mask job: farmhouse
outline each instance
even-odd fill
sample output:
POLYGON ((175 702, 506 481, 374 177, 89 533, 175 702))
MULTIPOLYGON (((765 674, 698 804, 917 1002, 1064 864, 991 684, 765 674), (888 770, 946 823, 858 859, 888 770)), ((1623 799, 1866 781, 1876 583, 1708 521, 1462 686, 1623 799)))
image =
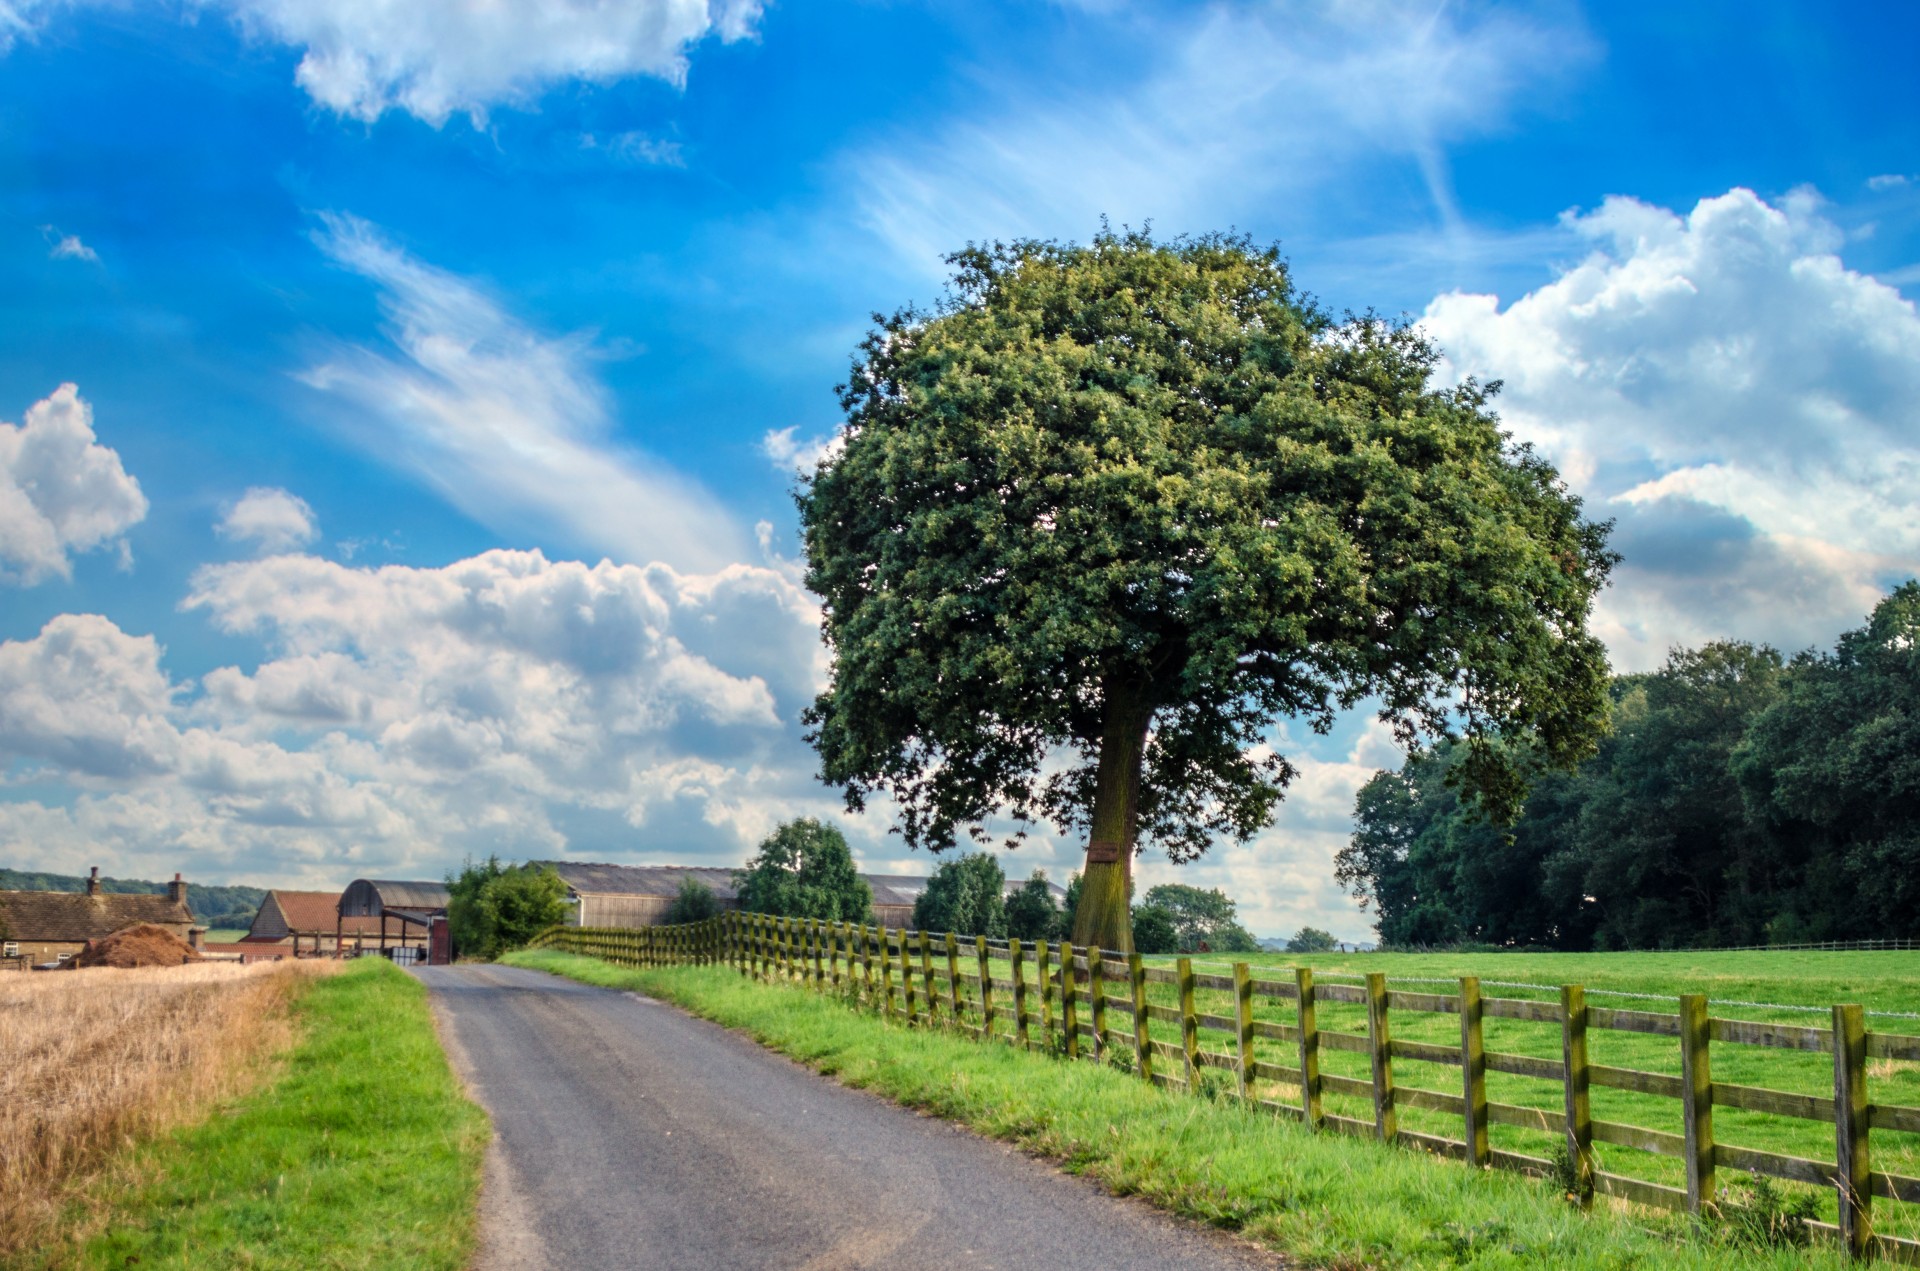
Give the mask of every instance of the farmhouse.
POLYGON ((67 961, 84 950, 89 941, 101 939, 132 925, 147 923, 164 928, 197 947, 202 929, 197 927, 187 900, 187 886, 177 873, 164 894, 131 894, 102 892, 96 866, 83 892, 0 891, 0 965, 23 966, 67 961))
MULTIPOLYGON (((340 913, 341 892, 268 890, 242 944, 257 946, 284 946, 295 957, 305 954, 338 954, 343 941, 350 949, 362 946, 369 937, 377 941, 382 926, 378 916, 342 917, 340 913)), ((399 943, 408 943, 410 927, 401 922, 399 943)), ((411 944, 424 944, 424 934, 412 933, 411 944)))
MULTIPOLYGON (((595 927, 641 927, 659 924, 686 879, 692 879, 710 888, 721 911, 739 908, 732 868, 605 864, 547 861, 534 863, 552 868, 568 886, 568 925, 595 927)), ((897 928, 910 926, 914 903, 928 881, 924 876, 861 874, 872 891, 875 922, 897 928)), ((1064 900, 1064 889, 1050 884, 1056 902, 1064 900)), ((1009 879, 1005 888, 1009 895, 1023 883, 1009 879)))

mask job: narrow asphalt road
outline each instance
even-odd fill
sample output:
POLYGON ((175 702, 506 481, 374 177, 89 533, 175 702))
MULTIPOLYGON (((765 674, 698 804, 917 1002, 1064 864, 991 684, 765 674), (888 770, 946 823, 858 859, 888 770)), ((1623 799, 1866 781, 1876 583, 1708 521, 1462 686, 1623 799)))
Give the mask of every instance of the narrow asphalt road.
POLYGON ((1075 1271, 1218 1271, 1275 1266, 1273 1261, 1215 1233, 1175 1222, 1137 1202, 1120 1200, 1005 1147, 822 1078, 735 1034, 639 995, 589 987, 523 969, 484 966, 424 969, 453 1061, 493 1118, 497 1134, 483 1197, 481 1271, 558 1271, 897 1268, 1075 1271))

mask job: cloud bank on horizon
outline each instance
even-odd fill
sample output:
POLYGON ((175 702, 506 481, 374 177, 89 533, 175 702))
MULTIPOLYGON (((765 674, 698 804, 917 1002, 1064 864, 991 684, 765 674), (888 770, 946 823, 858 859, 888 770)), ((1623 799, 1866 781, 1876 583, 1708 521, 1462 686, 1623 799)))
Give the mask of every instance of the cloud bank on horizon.
MULTIPOLYGON (((847 820, 816 772, 797 717, 825 677, 815 601, 782 551, 792 509, 757 497, 834 452, 833 431, 780 409, 716 423, 717 389, 791 361, 825 384, 845 367, 800 321, 772 343, 741 311, 817 304, 827 272, 854 257, 907 279, 968 238, 1084 233, 1098 216, 1220 227, 1388 186, 1420 210, 1383 229, 1315 231, 1322 250, 1372 280, 1381 243, 1413 244, 1416 318, 1446 353, 1440 374, 1503 380, 1498 406, 1515 436, 1551 456, 1626 557, 1597 622, 1620 668, 1657 666, 1670 646, 1732 636, 1801 649, 1856 624, 1888 586, 1920 571, 1920 524, 1904 508, 1920 462, 1920 317, 1895 276, 1849 265, 1869 231, 1807 188, 1767 197, 1728 181, 1683 205, 1580 187, 1564 217, 1514 215, 1487 231, 1459 157, 1523 127, 1528 101, 1613 55, 1571 6, 1394 18, 1393 6, 1226 6, 1191 13, 1053 15, 1077 33, 1134 41, 1113 74, 1008 75, 928 118, 870 121, 805 160, 832 182, 646 236, 607 229, 570 273, 496 269, 488 252, 512 218, 475 204, 484 245, 462 242, 382 190, 331 190, 319 165, 275 178, 300 192, 291 281, 275 293, 295 322, 263 343, 265 422, 217 435, 246 459, 210 475, 167 458, 168 416, 100 354, 0 363, 0 389, 29 404, 0 440, 0 659, 0 849, 42 868, 328 884, 361 874, 436 876, 467 854, 736 862, 782 818, 841 817, 871 865, 924 869, 889 839, 884 808, 847 820), (644 277, 669 279, 673 318, 642 341, 606 338, 565 300, 644 277), (751 272, 769 204, 794 221, 786 270, 751 272), (247 441, 263 426, 292 459, 247 441), (714 258, 696 254, 703 234, 730 244, 714 258)), ((515 7, 216 0, 249 42, 286 51, 298 89, 321 112, 423 155, 456 154, 457 117, 504 154, 501 111, 563 113, 581 90, 647 80, 680 92, 696 49, 734 43, 773 55, 779 8, 686 0, 515 7)), ((1301 772, 1272 830, 1187 867, 1143 861, 1143 880, 1226 886, 1263 934, 1311 923, 1357 938, 1365 925, 1330 876, 1360 783, 1399 757, 1384 729, 1359 717, 1325 738, 1274 729, 1301 772)), ((696 180, 719 143, 682 144, 671 120, 554 121, 565 148, 607 156, 640 207, 667 181, 696 180)), ((149 268, 136 243, 63 208, 33 218, 32 268, 59 268, 59 297, 149 268)), ((26 58, 86 0, 0 0, 0 56, 26 58)), ((159 355, 141 370, 176 403, 232 392, 231 381, 159 355)), ((1079 846, 1043 833, 1007 865, 1065 875, 1079 846)), ((97 302, 155 341, 192 327, 105 292, 97 302)), ((1883 166, 1859 182, 1885 220, 1920 200, 1883 166)), ((864 295, 833 330, 855 329, 864 295)))

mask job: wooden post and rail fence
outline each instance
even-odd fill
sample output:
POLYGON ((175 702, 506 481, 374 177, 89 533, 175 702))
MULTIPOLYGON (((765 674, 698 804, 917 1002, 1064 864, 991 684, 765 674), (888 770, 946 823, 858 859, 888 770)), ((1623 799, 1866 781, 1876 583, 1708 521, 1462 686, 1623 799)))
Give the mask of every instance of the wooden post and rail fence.
POLYGON ((1510 1125, 1562 1135, 1578 1198, 1602 1194, 1645 1205, 1699 1214, 1716 1202, 1716 1171, 1723 1168, 1834 1189, 1838 1222, 1809 1224, 1859 1259, 1876 1257, 1920 1267, 1920 1242, 1873 1232, 1874 1199, 1920 1205, 1920 1179, 1872 1169, 1871 1131, 1920 1134, 1920 1108, 1872 1103, 1868 1089, 1869 1061, 1920 1062, 1920 1037, 1868 1032, 1860 1005, 1835 1005, 1828 1029, 1714 1018, 1704 995, 1681 995, 1674 1014, 1591 1006, 1581 985, 1563 986, 1558 1002, 1483 996, 1478 978, 1463 976, 1452 994, 1394 991, 1378 973, 1361 985, 1316 983, 1311 968, 1296 968, 1283 980, 1257 979, 1247 963, 1234 963, 1230 976, 1197 973, 1188 957, 1167 968, 1064 943, 1005 941, 731 911, 702 923, 642 928, 553 928, 532 943, 630 966, 729 965, 748 977, 846 995, 894 1020, 1080 1059, 1124 1060, 1141 1078, 1166 1088, 1195 1090, 1214 1069, 1235 1098, 1313 1128, 1410 1146, 1479 1166, 1549 1175, 1551 1161, 1490 1146, 1489 1126, 1510 1125), (1714 1081, 1715 1044, 1832 1054, 1831 1097, 1714 1081), (1740 1147, 1715 1138, 1716 1106, 1832 1125, 1833 1155, 1823 1160, 1740 1147), (1678 1048, 1679 1076, 1592 1063, 1587 1048, 1594 1031, 1670 1036, 1678 1048), (1597 1086, 1679 1102, 1682 1134, 1593 1117, 1589 1098, 1597 1086), (1559 1026, 1558 1060, 1486 1050, 1482 1029, 1489 1017, 1559 1026), (1674 1187, 1606 1171, 1595 1164, 1595 1142, 1679 1159, 1686 1186, 1674 1187), (1557 1083, 1564 1097, 1556 1110, 1489 1101, 1490 1071, 1557 1083), (1459 1019, 1459 1047, 1393 1038, 1391 1023, 1401 1013, 1450 1014, 1459 1019), (1458 1093, 1396 1083, 1396 1058, 1459 1069, 1458 1093), (1397 1124, 1402 1107, 1458 1117, 1460 1137, 1418 1132, 1397 1124), (1317 1008, 1333 1002, 1365 1008, 1365 1034, 1321 1028, 1317 1008), (1332 1050, 1366 1056, 1367 1078, 1322 1071, 1321 1055, 1332 1050), (1368 1119, 1335 1115, 1323 1106, 1327 1094, 1357 1099, 1372 1110, 1368 1119), (1277 1065, 1255 1056, 1256 1039, 1289 1043, 1291 1062, 1277 1065), (1198 1011, 1196 990, 1227 994, 1232 1015, 1198 1011), (1291 1005, 1289 1024, 1255 1017, 1256 999, 1291 1005), (1292 1086, 1298 1094, 1286 1103, 1260 1096, 1260 1084, 1292 1086), (1153 1037, 1155 1022, 1177 1029, 1178 1042, 1153 1037), (1113 1014, 1127 1015, 1132 1026, 1116 1037, 1113 1014), (1149 1001, 1152 986, 1175 1005, 1149 1001), (1204 1048, 1203 1033, 1224 1048, 1204 1048))

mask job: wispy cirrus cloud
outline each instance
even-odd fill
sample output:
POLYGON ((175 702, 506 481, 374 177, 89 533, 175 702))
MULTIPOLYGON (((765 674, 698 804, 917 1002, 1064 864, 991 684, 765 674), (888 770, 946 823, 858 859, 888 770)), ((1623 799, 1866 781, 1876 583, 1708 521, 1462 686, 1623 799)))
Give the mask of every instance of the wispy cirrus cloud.
POLYGON ((719 504, 689 478, 613 440, 608 397, 592 374, 591 342, 586 336, 549 337, 531 329, 475 283, 425 263, 396 246, 372 225, 351 216, 328 215, 316 240, 330 258, 374 284, 389 325, 390 351, 340 343, 299 375, 305 383, 351 408, 337 414, 340 428, 375 457, 417 477, 478 522, 507 530, 561 532, 568 541, 630 561, 664 561, 683 568, 713 568, 748 558, 747 536, 719 504))
POLYGON ((1335 187, 1361 165, 1385 158, 1412 165, 1442 227, 1460 228, 1446 155, 1448 145, 1503 126, 1529 93, 1544 93, 1594 57, 1593 43, 1578 23, 1556 9, 1472 11, 1443 5, 1372 1, 1210 7, 1197 22, 1187 9, 1143 35, 1143 44, 1165 49, 1137 79, 1059 91, 982 84, 983 105, 925 137, 887 135, 847 156, 844 164, 864 223, 899 254, 926 269, 964 242, 1021 236, 1086 236, 1100 216, 1185 230, 1270 218, 1276 202, 1335 187))

